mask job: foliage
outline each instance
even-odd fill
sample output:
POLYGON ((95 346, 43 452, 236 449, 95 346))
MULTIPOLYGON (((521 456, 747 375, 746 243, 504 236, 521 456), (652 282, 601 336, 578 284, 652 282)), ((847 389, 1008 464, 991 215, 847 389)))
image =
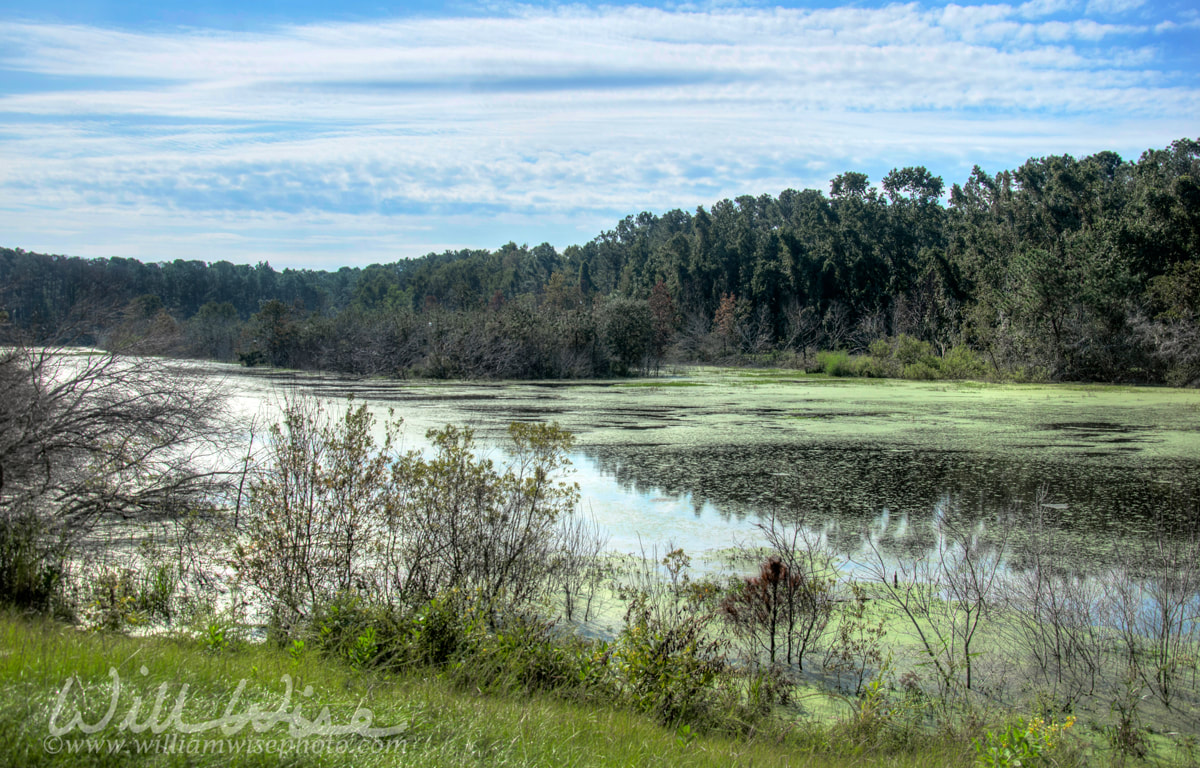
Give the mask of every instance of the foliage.
POLYGON ((431 460, 409 453, 394 463, 390 485, 402 497, 385 521, 382 566, 385 570, 378 580, 387 599, 407 605, 420 604, 457 590, 488 606, 525 606, 551 589, 558 528, 574 514, 578 487, 557 475, 566 465, 565 453, 573 438, 554 424, 513 423, 509 429, 510 463, 500 471, 491 460, 475 458, 472 431, 450 427, 428 433, 436 452, 431 460))
POLYGON ((240 575, 255 587, 270 611, 273 623, 285 631, 329 597, 361 588, 364 570, 370 554, 368 533, 374 517, 396 503, 389 483, 388 455, 393 433, 390 428, 379 451, 370 430, 374 420, 365 406, 349 407, 340 418, 328 416, 318 402, 296 399, 283 405, 283 422, 271 428, 267 456, 252 474, 245 540, 238 543, 234 556, 240 575))
POLYGON ((62 593, 66 548, 53 540, 47 540, 44 519, 26 508, 6 508, 0 522, 0 603, 42 612, 54 611, 62 593))
POLYGON ((765 651, 770 666, 782 661, 789 666, 795 661, 798 669, 803 670, 804 653, 814 646, 829 622, 833 609, 833 580, 802 569, 790 567, 781 555, 772 555, 761 565, 759 575, 742 580, 728 593, 721 604, 722 615, 737 635, 745 639, 752 658, 765 651))
POLYGON ((984 377, 987 371, 985 363, 979 354, 966 345, 958 345, 953 347, 941 357, 939 367, 942 377, 949 379, 967 379, 984 377))
POLYGON ((718 593, 714 584, 692 582, 688 574, 690 560, 682 550, 675 549, 665 555, 658 564, 665 572, 666 581, 658 579, 658 570, 643 558, 643 569, 626 589, 628 600, 624 627, 612 647, 609 668, 621 698, 636 709, 650 713, 664 723, 698 722, 711 717, 720 698, 716 683, 726 664, 726 644, 708 632, 716 613, 712 598, 718 593))
POLYGON ((130 259, 82 260, 0 249, 0 301, 12 327, 41 342, 69 337, 74 341, 287 366, 373 374, 471 378, 593 377, 642 371, 671 353, 700 360, 792 350, 807 364, 810 350, 873 351, 857 374, 952 378, 981 376, 978 360, 958 351, 946 367, 934 362, 959 348, 986 359, 994 375, 1042 371, 1050 378, 1190 384, 1199 379, 1196 251, 1200 246, 1200 142, 1182 139, 1129 162, 1108 151, 1077 159, 1068 155, 1040 157, 992 175, 977 167, 963 183, 950 185, 948 207, 940 202, 945 182, 920 166, 892 169, 874 188, 865 174, 849 171, 832 178, 828 197, 814 189, 718 201, 706 209, 629 216, 588 242, 560 253, 547 244, 431 254, 418 259, 324 272, 180 261, 146 265, 130 259), (871 346, 887 339, 894 357, 871 346))
MULTIPOLYGON (((357 600, 371 600, 424 621, 438 623, 444 605, 482 617, 520 612, 558 589, 584 566, 569 548, 585 546, 587 537, 570 536, 578 488, 560 477, 571 436, 555 425, 514 423, 509 430, 511 460, 502 468, 476 456, 472 431, 453 427, 429 432, 435 451, 429 459, 415 451, 393 455, 400 421, 386 422, 380 444, 373 437, 374 420, 365 406, 349 406, 342 415, 329 415, 316 401, 296 400, 284 404, 284 421, 272 430, 267 453, 253 469, 246 527, 234 551, 238 572, 267 608, 272 625, 288 638, 298 626, 318 620, 323 632, 342 639, 348 633, 335 627, 370 606, 357 607, 357 600)), ((363 623, 348 639, 354 644, 367 626, 363 623)), ((587 589, 575 580, 569 590, 587 589)))
POLYGON ((600 337, 607 348, 617 374, 624 375, 645 369, 647 355, 651 353, 657 343, 663 343, 663 339, 655 339, 655 321, 648 302, 633 299, 615 298, 605 303, 601 312, 598 331, 600 337))
POLYGON ((1061 743, 1066 732, 1073 727, 1076 721, 1075 717, 1069 716, 1062 721, 1052 720, 1048 723, 1041 717, 1034 717, 1028 720, 1019 718, 1008 725, 1005 730, 998 732, 989 731, 981 738, 974 741, 978 765, 984 768, 1033 768, 1040 765, 1054 765, 1052 756, 1061 743))
POLYGON ((817 353, 816 364, 821 371, 830 376, 845 376, 854 375, 855 371, 850 361, 849 353, 838 351, 825 351, 817 353))

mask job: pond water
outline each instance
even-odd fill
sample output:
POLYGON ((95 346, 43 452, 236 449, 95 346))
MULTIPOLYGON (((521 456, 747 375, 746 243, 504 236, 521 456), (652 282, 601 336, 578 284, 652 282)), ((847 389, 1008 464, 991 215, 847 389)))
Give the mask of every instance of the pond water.
POLYGON ((757 522, 770 511, 801 517, 842 551, 856 551, 868 526, 891 531, 884 544, 907 552, 925 546, 933 514, 953 514, 984 532, 1020 534, 1038 498, 1055 519, 1054 525, 1077 542, 1081 562, 1102 562, 1106 552, 1165 524, 1178 531, 1196 518, 1200 505, 1200 391, 1084 385, 1032 385, 831 379, 788 372, 686 369, 673 376, 637 381, 506 383, 385 381, 206 364, 197 369, 220 378, 241 418, 270 416, 282 393, 294 390, 337 401, 351 395, 383 418, 391 408, 405 422, 405 447, 425 447, 425 430, 451 424, 472 426, 483 450, 501 456, 505 430, 511 421, 556 421, 575 434, 574 476, 581 486, 582 505, 609 534, 609 548, 620 553, 681 546, 700 563, 718 564, 736 543, 758 544, 757 522))

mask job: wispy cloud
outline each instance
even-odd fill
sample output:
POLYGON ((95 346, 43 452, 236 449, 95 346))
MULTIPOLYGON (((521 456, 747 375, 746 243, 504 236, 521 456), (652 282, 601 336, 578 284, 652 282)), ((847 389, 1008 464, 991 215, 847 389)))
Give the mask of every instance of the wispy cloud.
POLYGON ((1021 4, 927 7, 914 3, 877 8, 668 10, 640 7, 505 7, 488 16, 295 25, 249 34, 209 29, 150 32, 0 21, 0 83, 6 70, 21 87, 0 85, 0 213, 10 245, 83 253, 173 257, 255 259, 327 258, 327 263, 397 258, 451 245, 495 246, 507 239, 577 243, 629 211, 711 203, 720 196, 778 191, 787 186, 823 186, 831 174, 853 167, 871 171, 918 161, 942 173, 961 173, 974 162, 1012 164, 1032 154, 1112 148, 1132 152, 1194 132, 1200 101, 1194 73, 1181 72, 1161 44, 1161 31, 1192 19, 1155 15, 1127 0, 1035 0, 1021 4))

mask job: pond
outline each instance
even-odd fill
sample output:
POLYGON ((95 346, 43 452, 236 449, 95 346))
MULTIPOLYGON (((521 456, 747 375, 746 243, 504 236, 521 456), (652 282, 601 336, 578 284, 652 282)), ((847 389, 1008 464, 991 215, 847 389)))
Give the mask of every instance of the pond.
POLYGON ((353 396, 382 418, 391 409, 404 420, 405 447, 425 447, 425 430, 451 424, 472 426, 482 447, 500 458, 505 428, 513 421, 556 421, 577 436, 572 460, 584 507, 608 533, 610 550, 621 553, 681 546, 701 564, 717 565, 734 544, 758 542, 756 523, 771 512, 801 517, 844 553, 858 550, 867 526, 891 531, 884 544, 907 551, 921 549, 931 516, 953 514, 984 533, 1020 535, 1037 501, 1054 519, 1054 526, 1077 542, 1080 563, 1102 563, 1107 552, 1164 524, 1176 532, 1191 524, 1200 508, 1200 395, 1199 391, 1095 385, 1035 385, 824 378, 791 372, 691 368, 651 380, 509 383, 360 380, 336 376, 205 364, 199 370, 222 377, 233 407, 243 418, 270 413, 283 392, 294 390, 333 400, 353 396))

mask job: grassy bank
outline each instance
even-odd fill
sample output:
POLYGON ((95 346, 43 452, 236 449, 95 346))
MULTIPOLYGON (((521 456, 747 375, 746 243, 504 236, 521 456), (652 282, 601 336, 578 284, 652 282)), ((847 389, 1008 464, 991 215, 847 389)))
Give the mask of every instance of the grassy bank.
POLYGON ((201 641, 178 637, 137 638, 83 630, 52 621, 4 614, 0 624, 0 764, 16 766, 61 765, 408 765, 431 766, 503 765, 558 766, 913 766, 973 764, 970 745, 950 736, 929 738, 906 749, 874 749, 854 738, 855 730, 844 723, 776 723, 769 729, 736 738, 661 726, 645 717, 618 709, 562 700, 552 694, 530 696, 479 694, 425 669, 394 677, 359 671, 322 659, 298 659, 284 650, 261 644, 233 646, 214 652, 201 641), (350 724, 357 707, 371 710, 374 728, 402 728, 402 733, 375 741, 360 735, 289 737, 287 725, 279 723, 260 733, 252 724, 225 736, 218 727, 200 734, 182 735, 174 725, 156 736, 150 728, 139 735, 120 725, 141 698, 140 721, 146 721, 159 690, 165 690, 164 721, 187 685, 181 721, 195 725, 245 711, 257 703, 263 711, 276 712, 284 700, 284 675, 294 679, 293 713, 300 704, 309 719, 328 707, 332 725, 350 724), (114 668, 121 681, 119 699, 108 727, 87 736, 77 727, 57 738, 49 731, 57 697, 69 677, 74 679, 56 723, 64 727, 77 710, 85 724, 97 724, 111 706, 114 668), (232 706, 241 680, 246 683, 232 706))

